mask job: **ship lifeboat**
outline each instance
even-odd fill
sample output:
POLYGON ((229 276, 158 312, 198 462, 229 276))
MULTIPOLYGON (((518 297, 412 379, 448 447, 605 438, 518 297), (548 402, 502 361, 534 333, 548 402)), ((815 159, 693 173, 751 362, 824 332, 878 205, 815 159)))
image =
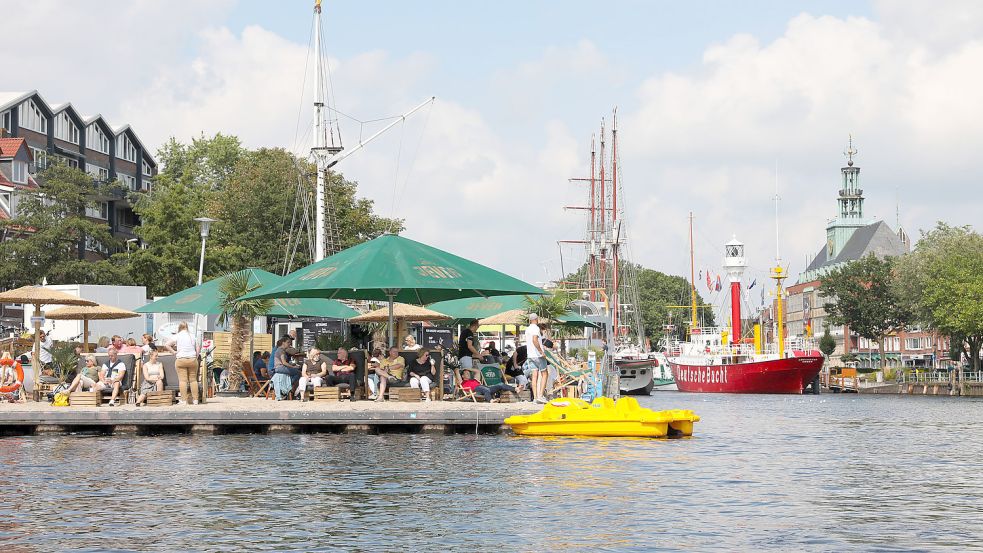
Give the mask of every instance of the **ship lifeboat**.
POLYGON ((641 407, 633 397, 622 397, 616 402, 609 398, 601 397, 590 403, 575 398, 552 400, 538 413, 530 415, 514 415, 504 420, 518 436, 580 436, 603 437, 675 437, 692 435, 694 423, 701 419, 690 410, 677 410, 655 411, 641 407))

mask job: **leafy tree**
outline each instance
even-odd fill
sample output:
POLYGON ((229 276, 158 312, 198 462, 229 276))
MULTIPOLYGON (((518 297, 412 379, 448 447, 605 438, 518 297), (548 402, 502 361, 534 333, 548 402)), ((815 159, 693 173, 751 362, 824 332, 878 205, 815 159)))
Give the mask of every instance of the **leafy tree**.
POLYGON ((244 381, 242 351, 252 334, 252 321, 258 316, 266 314, 273 307, 273 300, 240 300, 241 297, 257 289, 259 285, 249 286, 249 271, 242 270, 228 275, 221 284, 220 289, 222 296, 221 307, 222 311, 217 321, 221 324, 231 321, 231 349, 228 364, 228 385, 230 390, 239 390, 244 381))
POLYGON ((825 325, 824 332, 819 342, 819 350, 827 357, 832 355, 836 347, 836 342, 832 335, 831 336, 829 325, 825 325))
POLYGON ((983 344, 983 237, 968 227, 952 227, 940 222, 935 229, 923 234, 914 251, 905 258, 900 266, 899 292, 914 308, 915 320, 949 337, 953 347, 969 357, 974 371, 980 370, 980 349, 983 344))
POLYGON ((879 258, 872 254, 833 270, 823 278, 820 288, 820 295, 834 300, 826 305, 830 323, 838 325, 847 325, 860 336, 878 342, 882 366, 886 365, 883 348, 883 339, 889 332, 904 330, 913 316, 896 290, 896 257, 879 258))
MULTIPOLYGON (((119 247, 105 223, 92 220, 85 216, 86 207, 96 207, 96 199, 114 194, 111 186, 96 187, 91 176, 62 164, 53 164, 38 176, 40 188, 19 191, 16 213, 13 219, 0 221, 0 257, 9 262, 0 265, 0 285, 9 288, 40 283, 46 276, 51 284, 65 282, 66 275, 75 275, 86 236, 94 239, 111 249, 119 247)), ((114 284, 122 273, 114 272, 106 277, 114 284)), ((105 272, 111 269, 102 264, 93 270, 105 272)))

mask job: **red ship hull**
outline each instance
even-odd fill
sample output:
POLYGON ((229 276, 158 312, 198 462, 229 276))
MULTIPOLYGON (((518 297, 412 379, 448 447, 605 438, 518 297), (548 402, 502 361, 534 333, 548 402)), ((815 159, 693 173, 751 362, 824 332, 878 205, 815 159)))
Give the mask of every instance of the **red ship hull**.
POLYGON ((735 364, 711 365, 697 365, 679 364, 670 360, 670 365, 679 391, 688 392, 717 393, 800 394, 816 377, 823 367, 823 357, 814 355, 735 364))

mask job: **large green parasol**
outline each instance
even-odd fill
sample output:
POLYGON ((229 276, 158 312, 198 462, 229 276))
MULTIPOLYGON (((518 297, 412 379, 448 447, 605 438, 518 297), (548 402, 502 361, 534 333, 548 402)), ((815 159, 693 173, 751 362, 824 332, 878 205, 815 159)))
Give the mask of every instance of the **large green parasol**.
MULTIPOLYGON (((267 286, 248 294, 243 298, 337 298, 385 301, 390 303, 397 302, 421 305, 450 299, 521 294, 540 295, 546 293, 537 287, 495 270, 455 255, 403 237, 388 234, 347 249, 285 276, 277 284, 267 286)), ((389 344, 394 343, 391 329, 389 344)), ((390 330, 393 317, 390 313, 390 330)))
MULTIPOLYGON (((140 313, 194 313, 204 315, 221 315, 222 294, 220 288, 227 275, 171 295, 136 309, 140 313)), ((268 315, 273 316, 298 316, 347 319, 358 315, 358 312, 335 300, 306 298, 304 299, 278 299, 268 315)), ((282 278, 258 268, 249 268, 250 286, 266 286, 274 284, 282 278)))

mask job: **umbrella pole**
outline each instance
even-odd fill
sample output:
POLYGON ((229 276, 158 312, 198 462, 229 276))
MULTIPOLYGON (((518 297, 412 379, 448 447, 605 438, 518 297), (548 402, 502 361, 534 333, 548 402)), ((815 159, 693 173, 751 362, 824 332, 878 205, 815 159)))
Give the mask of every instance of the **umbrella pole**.
POLYGON ((88 324, 89 320, 87 318, 83 318, 83 353, 88 353, 89 344, 88 343, 88 334, 89 336, 88 324))
MULTIPOLYGON (((34 304, 34 315, 32 319, 34 330, 34 342, 32 362, 33 381, 31 399, 34 400, 34 395, 39 389, 40 361, 40 332, 41 324, 40 320, 41 312, 41 304, 34 304)), ((27 397, 26 389, 24 397, 27 397)))
POLYGON ((388 303, 388 346, 391 347, 394 345, 394 335, 395 331, 394 326, 394 309, 393 305, 395 293, 387 293, 388 303))

